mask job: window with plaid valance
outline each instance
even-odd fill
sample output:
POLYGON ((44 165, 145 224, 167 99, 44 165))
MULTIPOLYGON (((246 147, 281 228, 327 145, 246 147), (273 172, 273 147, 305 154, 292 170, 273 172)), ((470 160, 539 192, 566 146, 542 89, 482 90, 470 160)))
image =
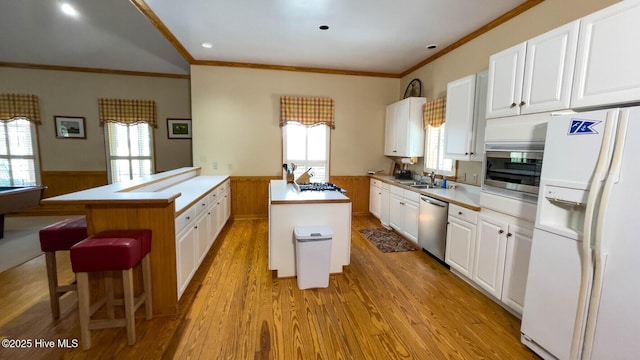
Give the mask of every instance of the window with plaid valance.
POLYGON ((101 126, 108 122, 113 122, 126 124, 147 123, 153 127, 157 127, 156 112, 156 108, 155 101, 151 100, 121 99, 111 99, 99 98, 99 120, 101 126))
POLYGON ((427 102, 423 106, 423 114, 424 128, 427 128, 427 124, 428 125, 435 128, 439 127, 445 123, 446 97, 427 102))
POLYGON ((9 121, 18 118, 25 118, 36 124, 41 124, 39 108, 39 101, 37 96, 28 94, 12 94, 4 93, 0 95, 0 121, 9 121))
POLYGON ((281 128, 289 122, 294 122, 311 126, 319 124, 325 124, 335 130, 335 117, 334 102, 332 98, 293 97, 289 96, 282 96, 280 100, 280 120, 279 124, 281 128))

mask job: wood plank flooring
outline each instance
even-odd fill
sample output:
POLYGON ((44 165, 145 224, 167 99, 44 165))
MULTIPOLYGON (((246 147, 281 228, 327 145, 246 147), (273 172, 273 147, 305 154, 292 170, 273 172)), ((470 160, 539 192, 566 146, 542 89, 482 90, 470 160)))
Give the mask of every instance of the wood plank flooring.
MULTIPOLYGON (((379 226, 379 222, 371 216, 353 217, 351 263, 342 274, 331 274, 329 289, 298 290, 295 278, 277 279, 267 268, 268 224, 266 220, 238 220, 228 223, 189 286, 181 304, 181 315, 173 317, 157 317, 149 321, 144 320, 144 311, 139 309, 136 323, 137 344, 128 347, 125 328, 92 330, 93 347, 85 352, 77 349, 0 349, 0 359, 329 359, 537 359, 519 340, 520 321, 422 252, 382 253, 358 233, 359 229, 379 226)), ((61 318, 54 321, 50 314, 43 256, 19 267, 0 274, 0 339, 79 339, 76 293, 65 295, 61 302, 61 318)), ((58 257, 66 279, 72 278, 67 256, 58 257)))

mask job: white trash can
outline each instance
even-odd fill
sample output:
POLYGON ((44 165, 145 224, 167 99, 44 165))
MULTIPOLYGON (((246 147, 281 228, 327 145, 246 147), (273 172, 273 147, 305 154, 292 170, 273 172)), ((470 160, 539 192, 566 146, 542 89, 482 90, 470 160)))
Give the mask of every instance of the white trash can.
POLYGON ((332 239, 333 234, 331 228, 324 226, 307 226, 305 227, 294 227, 294 235, 296 244, 296 270, 298 287, 302 290, 312 288, 327 288, 329 283, 331 255, 332 239))

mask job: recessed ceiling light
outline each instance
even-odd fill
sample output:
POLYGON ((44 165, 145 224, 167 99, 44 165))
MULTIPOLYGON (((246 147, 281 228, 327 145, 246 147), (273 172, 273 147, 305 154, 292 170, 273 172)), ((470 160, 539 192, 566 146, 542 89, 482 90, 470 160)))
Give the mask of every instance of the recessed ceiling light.
POLYGON ((319 28, 321 30, 328 30, 329 28, 329 26, 327 25, 320 25, 319 28))
POLYGON ((61 11, 65 14, 74 17, 78 16, 78 13, 76 9, 71 5, 67 3, 63 3, 61 6, 61 11))
POLYGON ((204 42, 206 43, 202 43, 201 46, 205 48, 211 48, 213 47, 212 43, 204 42))
POLYGON ((433 49, 437 48, 438 45, 436 44, 429 44, 431 45, 427 45, 426 48, 429 49, 433 49))

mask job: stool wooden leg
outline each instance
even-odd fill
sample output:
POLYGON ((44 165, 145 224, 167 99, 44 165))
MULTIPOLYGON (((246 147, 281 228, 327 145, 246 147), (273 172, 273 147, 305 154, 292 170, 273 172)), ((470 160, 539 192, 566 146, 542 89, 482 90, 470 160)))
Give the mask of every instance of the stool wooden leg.
POLYGON ((135 306, 133 284, 133 269, 122 270, 124 294, 125 312, 126 325, 128 340, 128 344, 131 345, 135 344, 136 340, 135 329, 135 306))
POLYGON ((143 279, 145 295, 145 303, 144 301, 145 306, 146 318, 148 320, 152 319, 152 286, 150 262, 150 256, 148 253, 142 260, 142 265, 143 279))
POLYGON ((88 350, 91 346, 91 337, 89 329, 90 313, 90 301, 89 286, 88 273, 84 272, 76 273, 77 284, 78 302, 81 337, 82 350, 88 350))
POLYGON ((115 319, 114 302, 114 298, 113 281, 111 272, 104 272, 104 280, 106 296, 106 304, 107 314, 110 319, 115 319))
POLYGON ((56 257, 55 252, 45 252, 45 256, 49 289, 50 301, 51 309, 53 317, 57 319, 60 315, 59 297, 57 291, 58 286, 57 271, 56 257))

